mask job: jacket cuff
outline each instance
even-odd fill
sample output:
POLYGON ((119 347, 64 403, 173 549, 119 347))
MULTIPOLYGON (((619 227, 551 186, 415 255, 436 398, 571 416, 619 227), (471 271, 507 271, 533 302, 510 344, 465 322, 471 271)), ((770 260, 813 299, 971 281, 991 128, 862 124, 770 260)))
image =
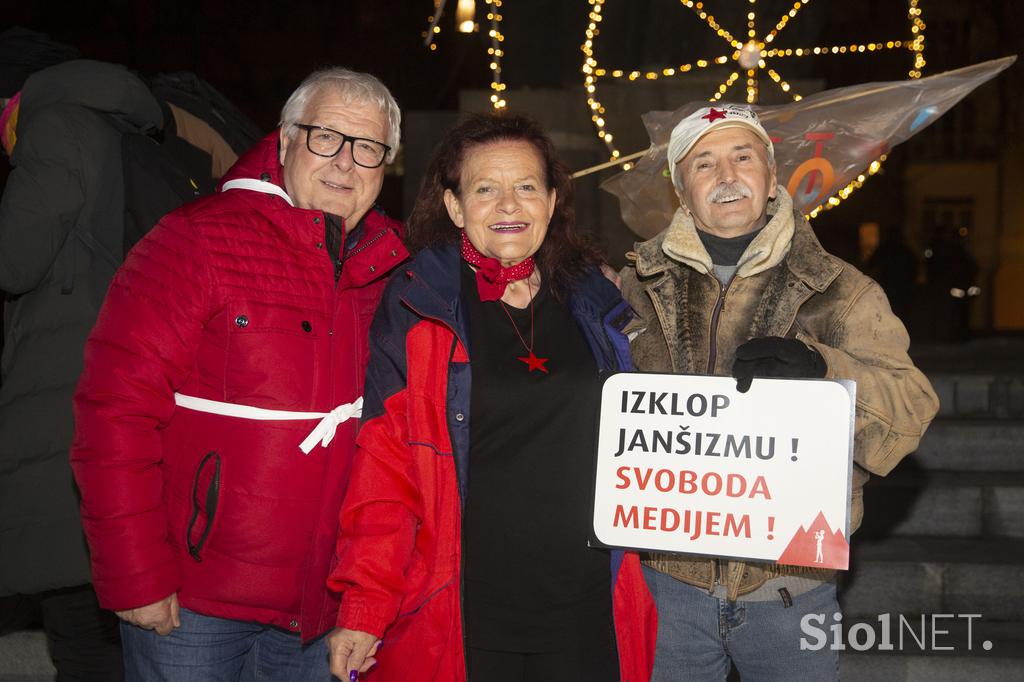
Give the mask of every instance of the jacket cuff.
POLYGON ((121 611, 149 605, 157 602, 180 590, 181 581, 175 561, 171 559, 143 573, 107 579, 93 577, 93 585, 101 607, 113 611, 121 611))
MULTIPOLYGON (((817 353, 825 363, 826 371, 823 378, 832 379, 840 378, 836 374, 834 358, 834 349, 801 333, 797 333, 796 338, 809 348, 817 353)), ((841 377, 844 378, 853 378, 851 377, 841 377)))
POLYGON ((382 607, 374 607, 365 603, 345 603, 349 601, 343 596, 341 607, 338 612, 337 627, 368 633, 383 640, 385 630, 390 626, 392 619, 382 618, 382 613, 386 610, 382 607))

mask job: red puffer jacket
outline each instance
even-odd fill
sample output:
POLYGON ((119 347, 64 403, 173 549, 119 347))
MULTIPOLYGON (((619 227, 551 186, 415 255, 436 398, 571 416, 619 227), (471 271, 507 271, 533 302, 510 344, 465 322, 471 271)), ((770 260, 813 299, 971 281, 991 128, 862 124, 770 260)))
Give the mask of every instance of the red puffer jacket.
POLYGON ((149 604, 177 591, 182 606, 210 616, 270 623, 312 638, 333 626, 339 598, 325 588, 338 529, 338 514, 353 453, 356 419, 341 424, 328 448, 318 445, 306 456, 297 448, 318 421, 260 421, 175 407, 175 393, 265 409, 323 413, 361 397, 368 352, 368 328, 390 270, 406 258, 398 223, 373 210, 364 218, 359 243, 348 253, 338 282, 325 247, 325 216, 319 211, 298 209, 266 189, 282 185, 275 132, 240 160, 224 179, 263 178, 262 190, 230 189, 170 213, 134 248, 115 277, 85 350, 85 368, 75 398, 76 433, 71 462, 82 493, 82 517, 91 552, 95 587, 103 607, 119 610, 149 604))

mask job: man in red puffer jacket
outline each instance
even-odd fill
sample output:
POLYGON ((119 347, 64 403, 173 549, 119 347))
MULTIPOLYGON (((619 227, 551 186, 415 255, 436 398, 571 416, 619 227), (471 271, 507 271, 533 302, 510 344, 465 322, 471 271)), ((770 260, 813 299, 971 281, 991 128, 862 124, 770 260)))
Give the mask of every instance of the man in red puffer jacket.
POLYGON ((326 588, 361 404, 369 325, 389 271, 406 258, 398 224, 373 207, 382 186, 384 163, 392 161, 399 141, 400 110, 387 89, 373 76, 337 68, 312 73, 283 107, 281 128, 258 144, 226 175, 220 193, 169 213, 132 251, 114 279, 85 350, 85 369, 75 397, 76 434, 71 459, 82 497, 82 519, 91 550, 94 583, 101 605, 119 613, 129 679, 164 680, 241 679, 259 673, 261 680, 330 679, 322 634, 334 625, 339 599, 326 588))

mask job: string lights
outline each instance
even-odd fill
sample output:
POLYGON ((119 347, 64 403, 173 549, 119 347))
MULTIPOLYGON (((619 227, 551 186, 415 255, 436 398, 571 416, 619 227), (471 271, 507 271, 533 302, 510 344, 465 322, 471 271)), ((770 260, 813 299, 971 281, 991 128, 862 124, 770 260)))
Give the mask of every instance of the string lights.
MULTIPOLYGON (((502 16, 501 11, 503 0, 485 0, 487 7, 486 18, 489 24, 488 36, 491 44, 487 51, 491 75, 490 88, 491 92, 490 101, 493 108, 499 110, 508 107, 504 92, 507 86, 502 79, 502 59, 504 55, 503 43, 505 39, 500 27, 502 16)), ((456 10, 456 28, 459 32, 468 33, 478 31, 478 26, 474 21, 476 7, 475 0, 458 0, 456 10)), ((428 17, 428 27, 422 34, 425 46, 432 51, 436 51, 437 45, 434 39, 441 31, 440 20, 445 8, 446 0, 434 0, 434 13, 428 17)))
POLYGON ((503 94, 506 88, 506 84, 502 82, 501 67, 501 60, 504 55, 503 45, 504 37, 500 30, 502 0, 484 0, 488 6, 487 13, 487 18, 490 22, 489 36, 491 40, 491 47, 487 49, 491 60, 489 66, 492 72, 490 103, 495 110, 501 110, 507 106, 507 102, 503 94))
POLYGON ((856 190, 861 188, 868 177, 875 175, 881 170, 881 165, 887 158, 887 154, 881 154, 879 158, 869 164, 869 167, 865 173, 859 175, 843 188, 813 209, 806 214, 808 218, 815 218, 822 212, 836 207, 851 194, 856 190))
MULTIPOLYGON (((794 0, 792 7, 777 20, 770 32, 759 39, 757 29, 756 0, 746 0, 750 7, 746 15, 746 41, 741 41, 720 24, 700 0, 679 0, 683 6, 693 11, 712 31, 732 48, 731 53, 647 72, 599 66, 593 49, 603 20, 602 10, 606 0, 589 0, 588 23, 582 48, 584 59, 581 69, 588 108, 598 137, 608 149, 611 161, 620 158, 621 153, 614 143, 614 136, 607 130, 606 111, 597 94, 598 81, 603 79, 622 82, 642 80, 651 81, 679 76, 712 66, 734 63, 735 68, 708 99, 712 102, 720 101, 735 84, 742 80, 745 86, 745 100, 752 104, 758 101, 762 71, 781 91, 798 101, 802 98, 776 69, 768 65, 767 61, 798 57, 873 53, 888 50, 909 50, 912 55, 912 67, 908 74, 911 79, 920 78, 924 66, 925 24, 921 17, 920 0, 908 0, 908 16, 912 39, 874 42, 861 44, 818 46, 807 48, 781 48, 772 46, 785 28, 811 0, 794 0)), ((838 205, 863 184, 869 176, 876 174, 887 157, 883 154, 871 164, 868 170, 809 213, 813 217, 838 205)), ((633 163, 622 163, 622 169, 628 171, 633 163)))
POLYGON ((440 19, 443 13, 446 2, 446 0, 433 0, 434 10, 433 14, 427 17, 428 27, 421 35, 424 39, 424 45, 432 51, 436 51, 437 45, 434 41, 435 37, 441 32, 440 19))

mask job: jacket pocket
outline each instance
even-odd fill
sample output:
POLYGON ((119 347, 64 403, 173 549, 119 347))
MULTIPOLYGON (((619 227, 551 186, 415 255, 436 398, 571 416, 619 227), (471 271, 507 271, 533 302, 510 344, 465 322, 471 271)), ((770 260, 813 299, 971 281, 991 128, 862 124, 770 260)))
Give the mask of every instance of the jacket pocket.
POLYGON ((379 659, 381 668, 376 673, 384 679, 408 679, 408 660, 416 659, 418 667, 425 669, 422 676, 417 675, 415 679, 456 679, 440 671, 442 661, 449 657, 461 631, 459 596, 457 581, 453 579, 441 586, 409 610, 404 603, 398 617, 385 633, 387 643, 388 668, 382 667, 385 661, 383 657, 379 659), (391 670, 394 676, 388 676, 383 670, 391 670), (398 675, 402 671, 406 675, 398 675))
POLYGON ((216 451, 209 451, 200 461, 195 472, 191 489, 190 502, 191 509, 185 533, 185 542, 189 554, 197 563, 202 561, 201 553, 209 538, 215 518, 219 500, 221 477, 221 457, 216 451))
POLYGON ((309 411, 317 388, 317 374, 321 356, 326 357, 327 323, 323 315, 307 309, 258 301, 235 301, 227 307, 227 344, 224 371, 224 387, 225 401, 274 409, 309 411))

